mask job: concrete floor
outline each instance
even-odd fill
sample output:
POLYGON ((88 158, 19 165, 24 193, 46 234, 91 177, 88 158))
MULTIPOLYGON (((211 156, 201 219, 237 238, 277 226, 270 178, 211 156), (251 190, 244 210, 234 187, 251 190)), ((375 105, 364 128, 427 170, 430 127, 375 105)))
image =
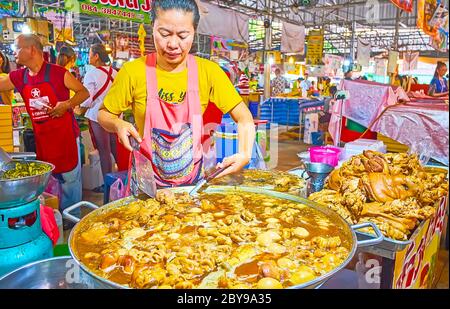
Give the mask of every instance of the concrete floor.
MULTIPOLYGON (((300 162, 296 153, 302 152, 307 150, 309 146, 301 142, 287 138, 283 138, 283 134, 281 134, 278 146, 278 163, 275 168, 276 170, 286 171, 299 166, 300 162)), ((449 255, 448 250, 441 249, 436 266, 436 279, 433 285, 434 288, 441 289, 449 289, 449 255)), ((98 205, 103 205, 103 193, 95 193, 91 191, 83 191, 83 199, 92 202, 98 205)), ((444 248, 443 243, 440 248, 444 248)))

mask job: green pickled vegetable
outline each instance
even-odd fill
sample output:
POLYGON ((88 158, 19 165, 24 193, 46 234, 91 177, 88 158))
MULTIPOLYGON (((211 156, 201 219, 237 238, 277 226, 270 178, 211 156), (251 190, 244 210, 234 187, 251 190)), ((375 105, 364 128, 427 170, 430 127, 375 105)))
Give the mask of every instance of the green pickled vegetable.
POLYGON ((51 170, 51 166, 49 165, 33 162, 29 162, 31 163, 25 162, 27 163, 15 163, 15 168, 9 169, 3 173, 0 177, 0 179, 5 180, 10 180, 22 178, 32 176, 44 174, 51 170))

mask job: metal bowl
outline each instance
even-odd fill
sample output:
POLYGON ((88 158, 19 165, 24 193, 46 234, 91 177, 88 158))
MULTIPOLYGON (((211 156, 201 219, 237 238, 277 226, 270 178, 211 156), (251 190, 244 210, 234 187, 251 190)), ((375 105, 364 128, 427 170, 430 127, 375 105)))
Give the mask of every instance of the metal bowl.
MULTIPOLYGON (((289 287, 294 289, 307 288, 318 288, 323 284, 331 277, 346 266, 352 259, 355 254, 358 247, 372 246, 383 241, 383 236, 374 223, 365 223, 351 226, 341 217, 337 213, 314 202, 288 194, 281 193, 258 188, 248 187, 210 186, 203 192, 208 193, 241 192, 248 192, 257 193, 301 203, 318 211, 330 218, 348 239, 350 244, 349 256, 342 264, 329 272, 313 280, 300 285, 289 287), (374 230, 377 236, 368 240, 358 241, 354 231, 369 226, 374 230)), ((135 200, 133 197, 128 197, 100 207, 88 202, 81 202, 65 209, 63 213, 63 217, 78 224, 71 231, 68 242, 71 255, 84 271, 100 282, 115 288, 127 288, 127 287, 102 277, 96 274, 85 265, 77 255, 75 236, 85 224, 93 223, 101 215, 128 204, 135 200), (95 209, 80 220, 69 213, 83 206, 95 209)), ((175 192, 189 192, 194 187, 181 187, 169 189, 175 192)))
POLYGON ((102 283, 84 272, 70 256, 63 257, 56 257, 31 263, 11 272, 0 278, 0 289, 82 289, 105 288, 111 287, 102 283))
MULTIPOLYGON (((51 174, 55 167, 53 164, 46 162, 34 160, 30 161, 26 160, 27 163, 37 163, 50 166, 51 170, 43 174, 10 180, 0 180, 0 208, 8 208, 24 204, 34 200, 43 193, 48 183, 51 174)), ((12 163, 18 163, 24 161, 18 160, 13 160, 12 163)))

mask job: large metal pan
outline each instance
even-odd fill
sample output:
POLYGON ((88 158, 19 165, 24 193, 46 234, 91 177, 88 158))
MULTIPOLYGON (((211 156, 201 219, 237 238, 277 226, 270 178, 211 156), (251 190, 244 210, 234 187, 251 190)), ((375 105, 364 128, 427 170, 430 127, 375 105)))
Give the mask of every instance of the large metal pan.
MULTIPOLYGON (((210 186, 204 191, 205 193, 242 192, 251 192, 301 203, 316 210, 321 212, 325 215, 340 228, 344 235, 347 236, 351 246, 348 258, 339 266, 327 273, 311 281, 300 285, 294 286, 291 288, 318 288, 337 272, 345 267, 352 259, 358 247, 363 247, 376 245, 383 240, 383 236, 374 223, 365 223, 351 226, 335 212, 327 208, 322 207, 311 201, 288 194, 281 193, 258 188, 244 187, 210 186), (358 241, 356 237, 355 230, 371 226, 378 235, 374 238, 362 241, 358 241)), ((76 223, 69 236, 69 247, 71 255, 84 271, 103 283, 116 288, 128 288, 124 286, 99 276, 91 271, 89 268, 82 263, 80 257, 76 255, 75 244, 75 238, 74 236, 85 223, 91 223, 96 221, 99 216, 119 207, 121 207, 134 201, 134 197, 129 197, 124 199, 116 201, 99 208, 98 206, 88 202, 81 202, 68 208, 63 211, 63 217, 76 223), (69 213, 83 206, 95 209, 80 220, 69 213)), ((182 187, 169 189, 175 192, 188 192, 194 187, 182 187)))
POLYGON ((48 259, 42 260, 28 264, 7 274, 0 278, 0 289, 83 289, 106 288, 111 288, 111 286, 103 284, 78 268, 78 264, 69 256, 62 257, 55 257, 48 259))
POLYGON ((0 208, 7 208, 24 204, 34 200, 43 193, 48 183, 51 174, 55 167, 53 164, 46 162, 34 160, 28 160, 24 161, 20 160, 13 160, 3 169, 7 170, 14 167, 16 163, 20 162, 33 163, 37 163, 50 166, 51 170, 43 174, 32 176, 11 180, 0 180, 0 208))

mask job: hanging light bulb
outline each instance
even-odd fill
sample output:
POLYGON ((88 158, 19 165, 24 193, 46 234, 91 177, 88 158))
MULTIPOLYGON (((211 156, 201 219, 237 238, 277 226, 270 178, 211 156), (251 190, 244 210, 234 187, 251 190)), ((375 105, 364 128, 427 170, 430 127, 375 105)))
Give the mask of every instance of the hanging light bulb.
POLYGON ((291 58, 290 56, 288 62, 289 60, 289 64, 294 64, 294 57, 291 56, 291 58))
POLYGON ((274 57, 273 56, 269 56, 269 57, 268 61, 270 65, 273 65, 274 63, 274 57))

